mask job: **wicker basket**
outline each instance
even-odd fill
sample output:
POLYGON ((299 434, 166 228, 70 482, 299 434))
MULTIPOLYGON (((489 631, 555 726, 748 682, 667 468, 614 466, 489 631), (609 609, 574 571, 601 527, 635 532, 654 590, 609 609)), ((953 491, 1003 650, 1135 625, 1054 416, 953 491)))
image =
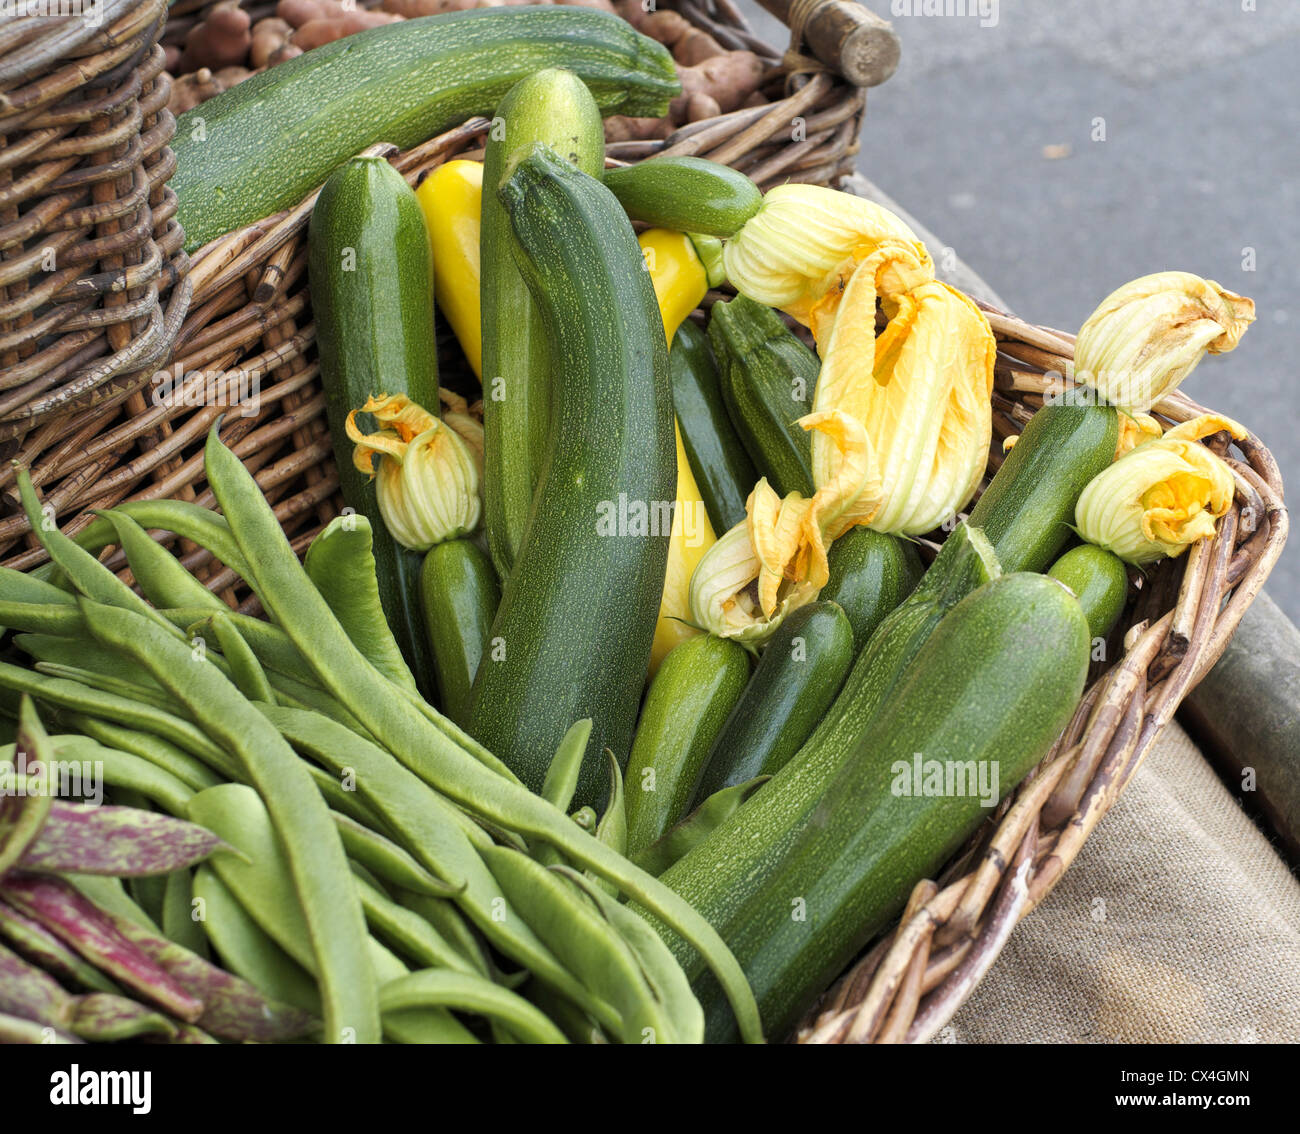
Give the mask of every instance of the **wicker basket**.
MULTIPOLYGON (((1231 462, 1238 493, 1215 538, 1150 572, 1115 635, 1113 664, 1099 666, 1074 719, 1051 753, 936 881, 918 884, 897 931, 881 941, 827 994, 796 1036, 802 1042, 923 1042, 948 1020, 996 957, 1016 922, 1047 894, 1140 763, 1186 693, 1214 662, 1280 553, 1288 529, 1280 476, 1269 452, 1252 436, 1231 462)), ((315 196, 293 209, 217 240, 194 255, 192 308, 177 337, 174 367, 183 373, 240 373, 259 387, 256 413, 230 412, 224 435, 255 475, 299 551, 339 510, 306 285, 306 224, 315 196)), ((793 52, 785 57, 757 40, 728 0, 716 0, 706 9, 686 0, 679 10, 726 45, 758 51, 774 65, 769 90, 779 101, 685 127, 666 140, 611 145, 610 160, 625 163, 663 152, 707 156, 745 170, 765 187, 788 179, 831 184, 852 168, 865 93, 793 52), (803 118, 803 139, 790 140, 790 122, 803 118)), ((56 506, 63 529, 74 533, 90 521, 89 511, 129 498, 175 497, 212 504, 203 476, 202 444, 222 405, 120 404, 95 407, 58 430, 50 426, 24 452, 39 488, 56 506)), ((999 345, 990 476, 1001 462, 1001 438, 1020 431, 1039 404, 1051 374, 1072 375, 1072 337, 988 310, 999 345)), ((377 146, 413 184, 448 158, 477 154, 490 123, 476 118, 403 154, 377 146)), ((256 613, 256 600, 204 550, 181 544, 183 561, 234 606, 256 613)), ((44 557, 13 508, 0 522, 0 552, 11 567, 30 568, 44 557)), ((472 382, 452 339, 440 329, 440 363, 445 383, 472 382)), ((1201 409, 1179 394, 1155 408, 1168 421, 1186 420, 1201 409)), ((791 22, 802 27, 813 7, 794 0, 791 22)), ((106 562, 123 570, 121 555, 110 554, 106 562)), ((1227 438, 1210 440, 1227 456, 1227 438)))
MULTIPOLYGON (((188 288, 176 286, 187 270, 174 194, 164 184, 175 166, 169 143, 175 128, 158 40, 166 15, 166 0, 102 0, 98 21, 80 16, 15 18, 0 32, 0 439, 8 457, 58 459, 95 435, 88 422, 127 404, 141 409, 138 392, 168 353, 188 306, 188 288)), ((56 507, 77 499, 88 470, 49 490, 56 507)))

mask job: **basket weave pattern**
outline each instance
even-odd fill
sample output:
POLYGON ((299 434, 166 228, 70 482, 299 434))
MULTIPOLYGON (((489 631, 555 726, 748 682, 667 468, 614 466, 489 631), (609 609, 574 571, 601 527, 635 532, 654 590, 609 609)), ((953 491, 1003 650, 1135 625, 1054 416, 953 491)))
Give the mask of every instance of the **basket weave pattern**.
MULTIPOLYGON (((1281 551, 1288 529, 1278 468, 1266 448, 1253 436, 1238 445, 1244 458, 1230 459, 1237 495, 1215 538, 1152 570, 1111 641, 1113 664, 1099 664, 1075 717, 1050 754, 936 881, 918 884, 896 931, 875 945, 827 995, 798 1031, 800 1043, 925 1041, 947 1022, 994 960, 1018 920, 1045 897, 1134 772, 1183 697, 1216 660, 1281 551)), ((219 414, 228 415, 223 437, 253 472, 299 552, 341 507, 320 382, 307 280, 306 230, 315 194, 296 207, 214 241, 196 253, 182 292, 190 308, 177 334, 170 369, 194 384, 226 379, 258 393, 246 408, 194 403, 188 397, 151 398, 138 387, 30 433, 19 455, 65 531, 74 534, 91 520, 90 511, 128 499, 173 497, 214 505, 203 475, 202 442, 219 414)), ((725 45, 755 51, 773 64, 767 89, 774 102, 685 126, 666 140, 617 143, 607 148, 612 165, 666 153, 704 156, 744 170, 764 188, 790 179, 831 185, 852 169, 865 94, 825 71, 790 76, 780 70, 781 53, 757 39, 728 0, 713 0, 707 9, 685 0, 677 9, 725 45)), ((1001 438, 1019 433, 1041 402, 1051 374, 1072 378, 1073 337, 988 310, 999 348, 989 475, 1001 464, 1001 438)), ((380 145, 365 152, 387 156, 412 185, 450 158, 479 156, 490 121, 479 117, 402 154, 380 145)), ((159 537, 233 606, 254 614, 260 609, 234 573, 204 551, 164 533, 159 537)), ((0 554, 8 566, 27 569, 45 558, 10 498, 0 521, 0 554)), ((140 114, 163 103, 148 83, 160 65, 151 56, 137 66, 140 114)), ((1154 408, 1169 423, 1188 419, 1202 410, 1180 394, 1154 408)), ((154 167, 167 164, 165 112, 152 118, 154 167)), ((463 366, 454 343, 443 333, 439 353, 444 375, 463 366)), ((175 202, 150 188, 155 229, 171 217, 175 202)), ((162 263, 184 261, 168 227, 157 243, 162 263)), ((0 487, 11 497, 13 472, 0 470, 0 487)), ((16 293, 0 291, 0 319, 16 293)), ((105 561, 124 572, 124 559, 116 551, 105 561)), ((174 296, 165 314, 171 319, 181 301, 174 296)))
MULTIPOLYGON (((0 440, 7 456, 51 462, 67 452, 66 442, 90 439, 83 411, 127 403, 165 357, 186 311, 188 291, 176 286, 186 268, 174 194, 165 186, 176 161, 167 144, 175 131, 158 39, 166 14, 165 0, 104 0, 98 27, 79 16, 14 18, 0 33, 0 346, 0 440)), ((56 505, 76 497, 84 480, 76 479, 51 496, 56 505)))

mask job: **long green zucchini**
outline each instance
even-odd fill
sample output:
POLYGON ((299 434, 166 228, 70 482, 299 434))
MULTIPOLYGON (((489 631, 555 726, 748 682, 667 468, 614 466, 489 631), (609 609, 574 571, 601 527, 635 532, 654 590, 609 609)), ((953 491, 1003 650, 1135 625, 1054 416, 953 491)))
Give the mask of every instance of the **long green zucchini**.
POLYGON ((838 603, 852 625, 854 648, 860 650, 883 619, 910 594, 921 578, 924 568, 914 544, 905 537, 883 533, 859 526, 838 537, 828 552, 829 579, 819 593, 818 599, 838 603))
POLYGON ((503 96, 520 79, 548 67, 567 67, 583 79, 604 115, 662 116, 680 88, 669 51, 612 14, 575 7, 521 7, 477 10, 424 17, 373 28, 309 51, 251 78, 180 117, 172 145, 178 161, 171 183, 179 198, 178 219, 185 230, 187 250, 298 203, 340 163, 373 143, 388 142, 407 149, 476 115, 492 115, 503 96))
POLYGON ((686 455, 714 531, 723 534, 746 517, 746 501, 759 476, 732 423, 723 396, 706 334, 689 320, 682 323, 674 337, 669 356, 674 406, 686 455))
MULTIPOLYGON (((1018 573, 993 580, 957 605, 934 632, 874 723, 869 738, 831 782, 813 816, 772 877, 728 925, 725 936, 751 981, 768 1035, 781 1036, 853 956, 899 912, 916 881, 933 875, 1043 756, 1068 721, 1083 690, 1089 659, 1089 632, 1080 607, 1065 587, 1038 574, 1018 573)), ((705 1000, 712 1040, 730 1039, 730 1013, 712 995, 705 1000)))
POLYGON ((676 459, 667 354, 654 291, 630 223, 609 190, 540 146, 510 173, 500 191, 521 249, 520 267, 542 313, 557 371, 565 376, 553 399, 549 450, 522 545, 473 686, 470 732, 514 770, 533 791, 541 788, 550 758, 573 721, 591 717, 594 725, 573 805, 597 804, 608 788, 602 749, 626 762, 666 571, 669 529, 665 520, 675 496, 676 459))
POLYGON ((525 78, 512 87, 497 109, 495 119, 500 128, 491 132, 485 149, 481 217, 480 278, 485 449, 484 458, 484 519, 492 561, 502 582, 506 584, 520 546, 549 439, 552 379, 546 334, 538 308, 515 262, 516 241, 498 192, 505 173, 538 143, 546 144, 585 173, 598 177, 604 163, 604 134, 598 106, 581 80, 568 71, 547 69, 525 78))
POLYGON ((706 760, 716 738, 749 681, 749 654, 739 643, 703 633, 680 643, 667 655, 651 683, 637 728, 626 773, 627 853, 635 857, 687 814, 706 760))
POLYGON ((733 422, 758 471, 783 496, 795 490, 809 497, 813 494, 810 435, 794 422, 811 411, 820 365, 815 355, 789 330, 776 312, 741 295, 732 301, 713 305, 707 332, 717 364, 723 396, 733 422))
POLYGON ((417 199, 401 175, 381 158, 352 158, 328 179, 312 212, 309 233, 309 276, 328 420, 344 502, 369 520, 380 600, 396 640, 425 697, 433 695, 431 662, 422 626, 418 580, 422 557, 401 547, 389 533, 377 505, 374 485, 355 466, 345 424, 348 413, 362 406, 370 396, 404 394, 435 414, 439 406, 436 347, 433 324, 433 270, 429 240, 417 199))
POLYGON ((753 675, 711 748, 696 797, 698 802, 722 789, 774 774, 784 766, 812 732, 838 694, 854 658, 852 628, 842 609, 833 602, 817 601, 789 614, 767 643, 753 675))

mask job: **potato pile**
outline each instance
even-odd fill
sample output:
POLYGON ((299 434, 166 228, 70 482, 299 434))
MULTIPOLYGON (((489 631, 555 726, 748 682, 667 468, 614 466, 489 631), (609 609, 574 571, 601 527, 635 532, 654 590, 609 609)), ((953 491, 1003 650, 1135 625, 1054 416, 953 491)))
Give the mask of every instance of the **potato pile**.
MULTIPOLYGON (((201 19, 186 32, 183 43, 164 45, 173 86, 168 107, 178 115, 266 68, 334 40, 380 24, 463 9, 514 4, 485 4, 477 0, 381 0, 375 7, 360 7, 355 0, 279 0, 272 14, 255 19, 239 0, 218 0, 202 10, 201 19)), ((768 65, 753 52, 729 50, 677 12, 667 9, 647 9, 644 0, 554 0, 559 3, 598 8, 617 13, 643 32, 671 49, 683 87, 665 119, 610 118, 606 122, 607 141, 622 141, 665 138, 681 125, 767 101, 759 89, 768 65)), ((547 3, 553 0, 527 0, 531 3, 547 3)))

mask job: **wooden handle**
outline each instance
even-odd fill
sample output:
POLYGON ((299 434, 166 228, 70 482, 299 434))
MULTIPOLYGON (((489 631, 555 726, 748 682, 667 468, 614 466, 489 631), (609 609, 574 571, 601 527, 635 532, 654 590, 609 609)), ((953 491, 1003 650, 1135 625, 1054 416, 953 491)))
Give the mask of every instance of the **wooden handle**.
POLYGON ((856 86, 867 87, 880 84, 892 75, 898 64, 900 53, 899 41, 890 23, 854 0, 758 0, 763 7, 791 28, 794 20, 803 19, 803 40, 816 58, 856 86))

